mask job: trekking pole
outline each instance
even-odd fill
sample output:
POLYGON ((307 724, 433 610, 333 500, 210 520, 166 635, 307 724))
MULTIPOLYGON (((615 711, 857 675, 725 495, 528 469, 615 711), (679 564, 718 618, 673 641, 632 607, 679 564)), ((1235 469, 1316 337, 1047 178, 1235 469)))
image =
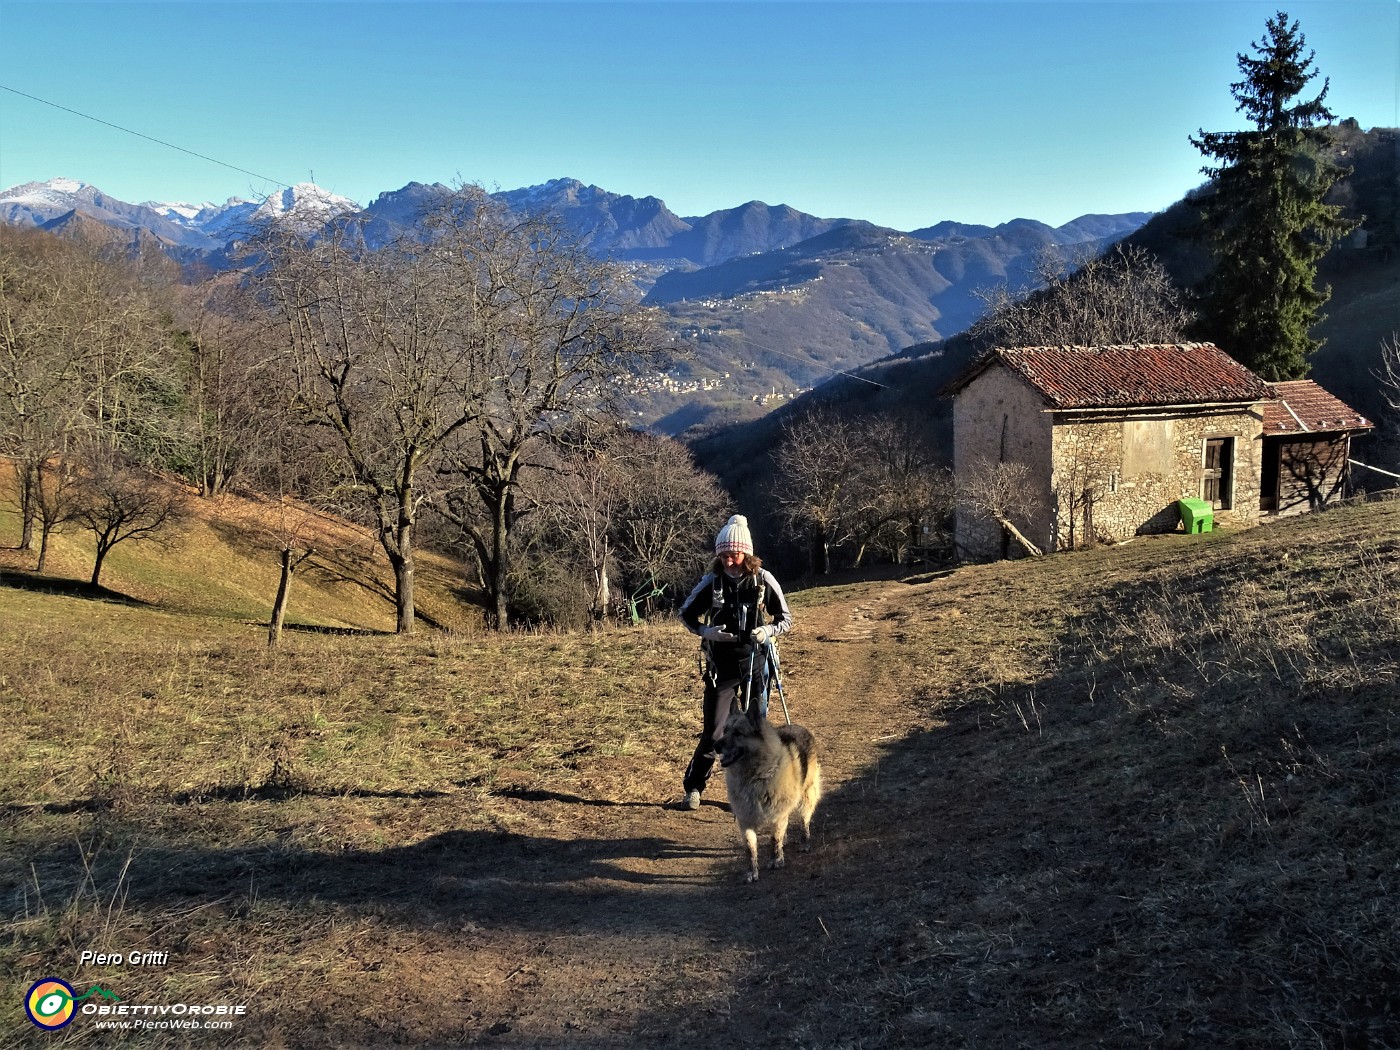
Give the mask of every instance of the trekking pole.
POLYGON ((776 644, 770 639, 766 644, 768 652, 768 659, 773 672, 773 677, 776 684, 786 723, 792 725, 791 720, 786 703, 785 694, 782 683, 781 670, 777 653, 776 644))
POLYGON ((747 673, 744 678, 743 684, 740 692, 741 710, 748 715, 750 704, 753 700, 752 693, 752 684, 756 646, 752 646, 750 652, 750 656, 747 673))

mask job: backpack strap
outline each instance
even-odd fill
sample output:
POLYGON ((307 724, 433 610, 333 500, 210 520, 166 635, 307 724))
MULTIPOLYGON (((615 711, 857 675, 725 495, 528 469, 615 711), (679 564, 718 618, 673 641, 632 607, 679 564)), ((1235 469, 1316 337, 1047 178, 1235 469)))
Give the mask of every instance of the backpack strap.
MULTIPOLYGON (((716 684, 717 673, 710 642, 701 639, 699 649, 699 669, 701 678, 712 686, 716 684)), ((716 573, 712 578, 711 601, 707 622, 711 625, 715 623, 719 612, 724 606, 722 582, 716 573)))

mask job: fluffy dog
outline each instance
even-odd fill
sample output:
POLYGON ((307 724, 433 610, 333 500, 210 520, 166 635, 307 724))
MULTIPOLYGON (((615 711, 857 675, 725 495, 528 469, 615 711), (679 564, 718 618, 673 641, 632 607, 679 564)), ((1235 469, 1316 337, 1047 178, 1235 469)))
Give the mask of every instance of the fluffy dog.
POLYGON ((788 825, 794 814, 800 818, 803 835, 801 850, 810 848, 810 822, 821 794, 821 769, 812 734, 806 728, 796 725, 774 726, 754 709, 751 714, 735 713, 727 721, 719 747, 720 762, 724 769, 730 805, 746 847, 750 869, 745 882, 758 880, 758 835, 771 829, 774 842, 774 854, 770 867, 777 869, 785 865, 784 848, 788 825))

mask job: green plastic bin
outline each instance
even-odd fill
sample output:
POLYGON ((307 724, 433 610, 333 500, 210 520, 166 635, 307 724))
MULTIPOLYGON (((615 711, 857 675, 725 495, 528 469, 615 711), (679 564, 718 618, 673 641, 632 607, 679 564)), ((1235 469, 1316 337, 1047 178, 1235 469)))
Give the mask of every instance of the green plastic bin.
POLYGON ((1183 498, 1178 501, 1181 518, 1186 532, 1190 534, 1211 532, 1213 528, 1213 509, 1211 504, 1205 500, 1190 498, 1183 498))

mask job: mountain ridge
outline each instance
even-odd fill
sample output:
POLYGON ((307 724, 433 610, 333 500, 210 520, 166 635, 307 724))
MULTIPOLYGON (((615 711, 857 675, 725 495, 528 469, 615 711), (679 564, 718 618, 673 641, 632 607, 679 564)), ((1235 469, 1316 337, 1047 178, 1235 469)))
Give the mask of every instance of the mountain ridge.
MULTIPOLYGON (((634 421, 673 433, 718 412, 733 418, 754 417, 843 369, 887 357, 910 345, 944 339, 969 325, 980 312, 982 288, 1028 280, 1036 254, 1045 250, 1093 250, 1142 226, 1150 212, 1082 216, 1059 227, 1023 217, 990 227, 947 220, 915 231, 901 231, 852 217, 826 218, 755 200, 700 216, 680 217, 657 196, 631 197, 566 177, 492 195, 515 209, 552 212, 593 253, 626 265, 640 297, 662 311, 691 352, 675 360, 667 375, 642 379, 626 398, 634 421)), ((432 201, 454 191, 442 183, 413 182, 380 193, 365 207, 306 182, 259 201, 231 197, 222 205, 159 201, 136 205, 118 201, 89 184, 65 178, 0 190, 0 222, 62 230, 84 218, 115 230, 132 245, 148 238, 184 265, 217 271, 232 268, 236 244, 265 218, 290 215, 308 234, 346 218, 360 220, 365 243, 376 248, 412 228, 432 201)))
MULTIPOLYGON (((760 251, 782 250, 846 225, 876 226, 857 217, 825 218, 804 213, 786 204, 771 205, 757 199, 701 216, 679 217, 658 196, 636 197, 614 193, 572 178, 558 178, 538 185, 491 194, 513 207, 554 212, 589 238, 592 249, 624 259, 663 258, 656 251, 667 248, 669 258, 683 259, 702 267, 760 251)), ((383 215, 410 226, 416 218, 412 209, 422 207, 430 196, 453 192, 443 183, 410 182, 395 190, 383 191, 365 207, 305 181, 258 200, 230 196, 223 205, 177 201, 124 202, 91 184, 62 176, 40 182, 29 182, 0 190, 0 221, 15 225, 39 225, 70 210, 85 212, 110 225, 146 225, 165 240, 179 240, 167 227, 214 236, 241 234, 239 220, 297 213, 313 217, 319 212, 333 218, 348 214, 383 215)), ((947 220, 912 231, 892 231, 918 240, 999 236, 1033 227, 1071 232, 1070 241, 1117 231, 1125 222, 1140 226, 1153 213, 1137 212, 1120 215, 1087 214, 1054 229, 1036 219, 1016 218, 993 228, 947 220)))

